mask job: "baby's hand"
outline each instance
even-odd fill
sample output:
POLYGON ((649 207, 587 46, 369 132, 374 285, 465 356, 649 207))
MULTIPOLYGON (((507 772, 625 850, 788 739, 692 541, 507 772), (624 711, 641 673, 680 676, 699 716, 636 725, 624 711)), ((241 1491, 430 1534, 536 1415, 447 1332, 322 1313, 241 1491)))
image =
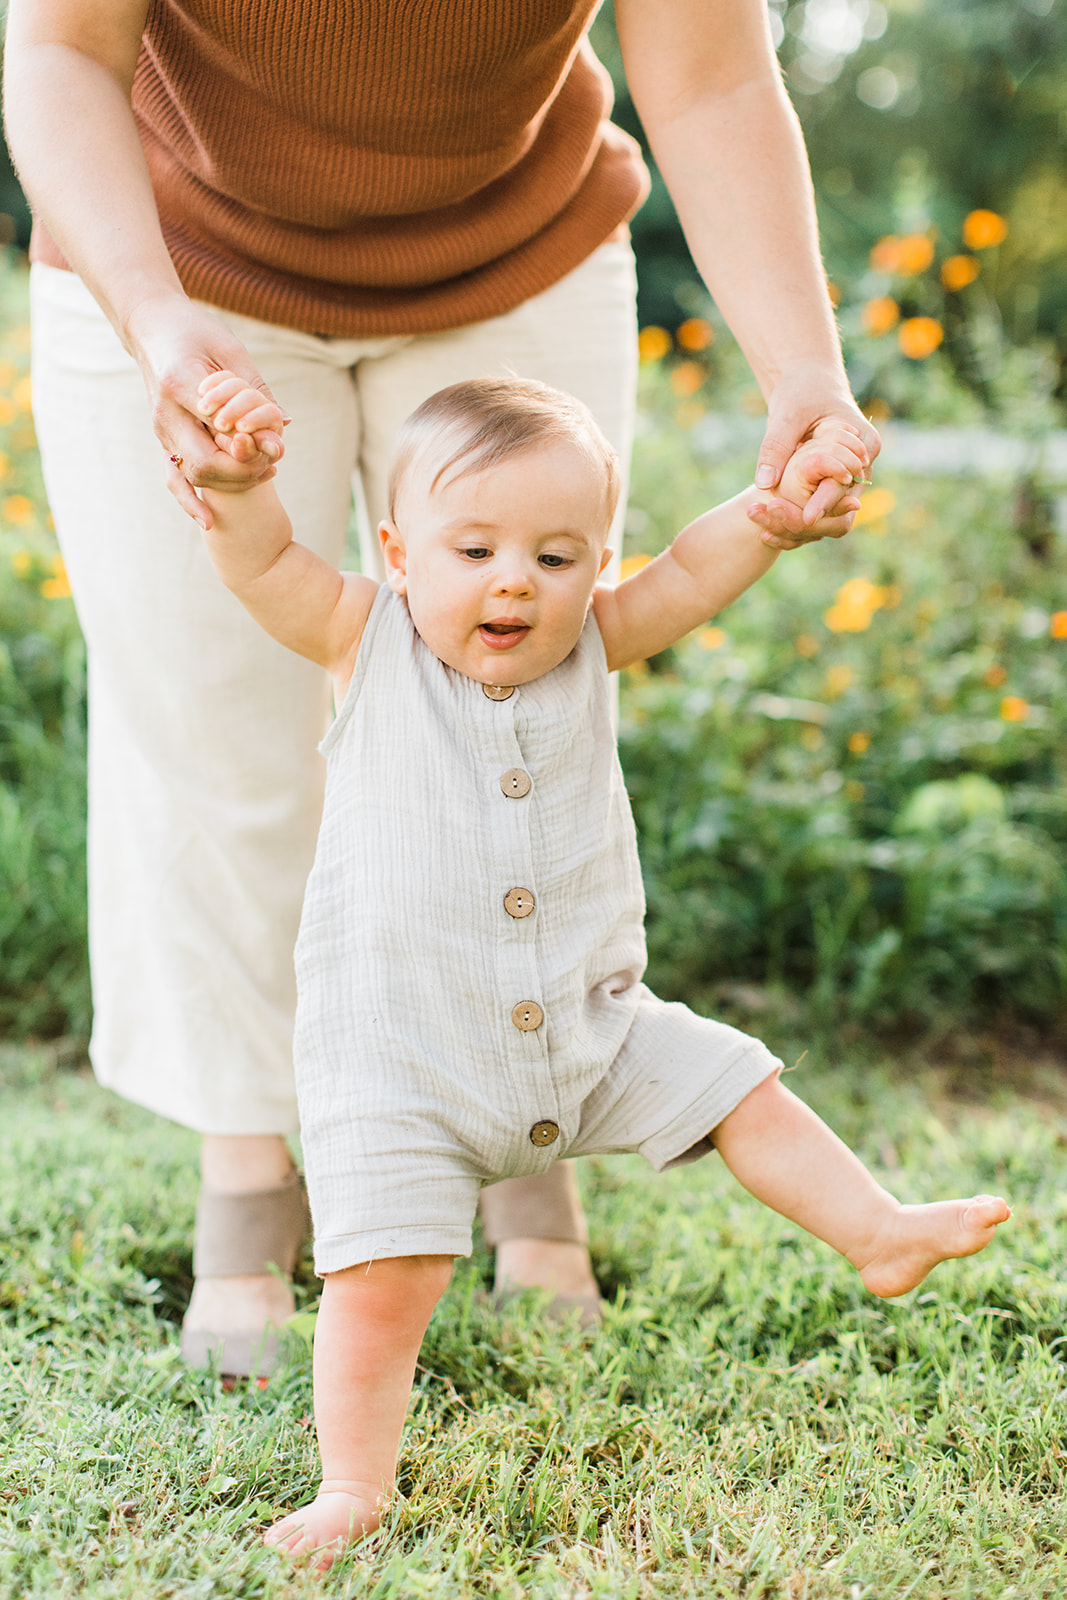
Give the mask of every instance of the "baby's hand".
POLYGON ((828 420, 817 425, 810 440, 799 446, 787 463, 775 499, 753 503, 748 509, 749 518, 764 530, 764 542, 788 548, 821 536, 839 537, 851 528, 852 516, 860 507, 859 497, 849 491, 864 478, 865 458, 858 453, 862 443, 859 433, 847 424, 828 420), (805 524, 801 511, 821 483, 829 480, 841 485, 841 495, 826 515, 811 528, 805 524))
POLYGON ((282 429, 289 420, 274 400, 227 370, 208 374, 198 386, 198 410, 213 435, 217 447, 227 451, 237 462, 253 459, 257 451, 261 451, 277 463, 283 453, 282 429))

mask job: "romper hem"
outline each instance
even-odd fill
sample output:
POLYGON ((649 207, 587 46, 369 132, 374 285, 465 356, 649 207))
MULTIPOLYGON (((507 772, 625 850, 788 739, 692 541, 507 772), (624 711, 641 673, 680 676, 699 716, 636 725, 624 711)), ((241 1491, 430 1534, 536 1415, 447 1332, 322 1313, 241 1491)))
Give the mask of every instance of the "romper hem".
POLYGON ((379 1260, 426 1254, 470 1257, 473 1247, 472 1228, 459 1226, 415 1224, 384 1229, 374 1229, 316 1240, 314 1251, 315 1272, 319 1276, 379 1260))
POLYGON ((782 1071, 784 1065, 760 1041, 754 1041, 752 1047, 741 1052, 719 1079, 702 1093, 683 1114, 638 1147, 638 1151, 658 1172, 689 1163, 715 1152, 716 1147, 710 1133, 761 1083, 782 1071))

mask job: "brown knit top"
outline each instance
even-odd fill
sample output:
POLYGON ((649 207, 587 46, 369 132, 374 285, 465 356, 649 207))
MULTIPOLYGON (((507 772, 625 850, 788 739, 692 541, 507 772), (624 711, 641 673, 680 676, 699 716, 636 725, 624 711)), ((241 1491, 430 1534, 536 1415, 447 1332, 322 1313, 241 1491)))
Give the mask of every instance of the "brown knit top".
MULTIPOLYGON (((323 335, 362 336, 439 331, 500 314, 549 286, 576 266, 630 216, 644 196, 646 179, 635 142, 608 122, 612 85, 584 38, 596 5, 589 0, 212 0, 151 0, 132 99, 169 249, 186 291, 223 308, 323 335)), ((35 260, 66 265, 40 224, 31 249, 35 260)))

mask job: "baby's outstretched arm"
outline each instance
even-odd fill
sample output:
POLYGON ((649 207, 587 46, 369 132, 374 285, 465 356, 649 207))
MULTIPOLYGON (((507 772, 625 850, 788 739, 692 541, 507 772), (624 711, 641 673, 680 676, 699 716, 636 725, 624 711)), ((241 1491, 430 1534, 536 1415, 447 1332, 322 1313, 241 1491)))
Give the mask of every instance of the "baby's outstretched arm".
MULTIPOLYGON (((357 574, 343 574, 306 547, 292 540, 292 526, 272 483, 266 482, 236 495, 201 489, 201 496, 211 512, 212 526, 203 537, 220 578, 264 629, 285 646, 331 670, 343 689, 349 679, 356 651, 378 584, 357 574)), ((280 420, 280 408, 230 375, 222 372, 209 381, 212 394, 226 393, 220 413, 228 427, 253 420, 269 429, 280 420)))
POLYGON ((781 483, 782 499, 768 503, 765 495, 751 487, 690 523, 664 552, 615 589, 597 589, 593 603, 611 670, 661 651, 732 603, 773 565, 780 548, 774 535, 780 531, 787 540, 790 516, 799 521, 803 507, 820 482, 831 476, 841 483, 844 496, 836 509, 843 514, 858 509, 859 501, 844 492, 864 466, 854 448, 859 436, 839 423, 821 426, 818 437, 801 447, 788 462, 781 483))

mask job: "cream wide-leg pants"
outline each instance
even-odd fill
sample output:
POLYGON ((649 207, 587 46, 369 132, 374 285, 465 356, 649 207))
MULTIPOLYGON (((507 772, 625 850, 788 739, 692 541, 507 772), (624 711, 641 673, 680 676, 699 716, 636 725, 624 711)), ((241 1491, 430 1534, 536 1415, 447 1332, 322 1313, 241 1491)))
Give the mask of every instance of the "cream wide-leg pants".
MULTIPOLYGON (((34 408, 48 494, 88 649, 90 706, 89 807, 90 951, 95 1005, 91 1057, 98 1080, 119 1094, 200 1132, 221 1135, 286 1134, 298 1126, 290 1053, 295 985, 292 954, 320 813, 325 764, 316 749, 331 716, 327 677, 264 635, 214 575, 196 527, 171 499, 140 373, 79 278, 38 264, 32 274, 34 408)), ((612 241, 559 283, 507 315, 441 335, 363 340, 317 337, 220 312, 292 418, 277 485, 300 540, 341 565, 354 485, 360 485, 369 515, 360 539, 364 571, 378 571, 376 524, 385 511, 387 462, 395 429, 428 394, 467 377, 508 373, 539 379, 583 398, 627 464, 631 442, 636 365, 634 269, 630 246, 612 241)))

